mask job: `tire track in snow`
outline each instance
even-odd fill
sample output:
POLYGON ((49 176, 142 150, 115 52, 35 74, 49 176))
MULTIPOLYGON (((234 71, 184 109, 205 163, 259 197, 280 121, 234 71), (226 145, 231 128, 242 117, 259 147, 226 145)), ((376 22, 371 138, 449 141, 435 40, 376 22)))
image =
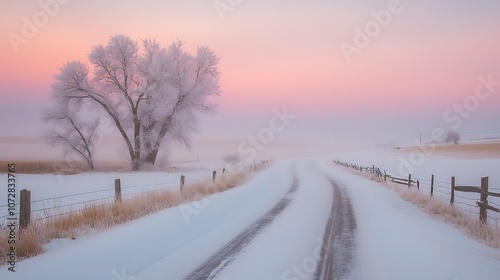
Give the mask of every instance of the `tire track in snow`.
POLYGON ((314 279, 345 279, 350 271, 351 264, 353 257, 355 244, 354 233, 356 229, 356 223, 351 205, 347 194, 345 188, 340 186, 334 181, 329 179, 334 191, 334 199, 331 210, 331 214, 326 226, 321 251, 321 257, 317 267, 314 279))
POLYGON ((292 185, 289 190, 281 200, 271 209, 256 221, 249 226, 242 232, 192 272, 184 279, 188 280, 213 279, 231 263, 232 263, 245 247, 277 217, 289 204, 292 200, 295 193, 298 188, 298 182, 296 177, 294 174, 292 185))

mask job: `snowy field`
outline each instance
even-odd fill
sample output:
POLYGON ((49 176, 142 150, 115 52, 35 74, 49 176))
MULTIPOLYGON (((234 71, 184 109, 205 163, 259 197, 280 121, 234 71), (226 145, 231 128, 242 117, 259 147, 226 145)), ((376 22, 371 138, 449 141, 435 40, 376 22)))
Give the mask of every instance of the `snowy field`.
MULTIPOLYGON (((114 199, 114 180, 120 178, 122 188, 122 196, 126 199, 148 191, 163 189, 179 189, 180 176, 185 175, 187 184, 193 181, 211 179, 213 169, 220 173, 227 165, 224 160, 224 156, 235 156, 238 147, 245 139, 226 139, 194 138, 190 151, 179 145, 172 145, 166 150, 160 152, 159 159, 160 164, 172 166, 183 171, 170 173, 162 172, 94 172, 75 175, 57 175, 17 174, 16 198, 18 198, 20 189, 26 189, 31 191, 31 202, 32 220, 36 220, 59 215, 72 211, 77 211, 92 203, 112 203, 114 199)), ((42 139, 29 137, 0 138, 0 160, 19 161, 41 161, 62 160, 64 154, 59 149, 49 147, 42 139)), ((261 160, 265 160, 293 155, 315 154, 328 148, 308 145, 298 142, 276 141, 266 147, 265 152, 256 157, 253 162, 245 163, 244 166, 249 166, 261 160)), ((106 162, 115 162, 124 156, 119 151, 123 149, 120 139, 105 139, 98 146, 96 159, 99 163, 106 162)), ((0 192, 0 226, 5 223, 8 214, 6 192, 0 192)), ((0 174, 0 182, 7 182, 7 174, 0 174)), ((16 217, 19 212, 19 199, 17 199, 16 210, 16 217)))
MULTIPOLYGON (((97 204, 113 203, 115 194, 115 179, 120 179, 123 199, 127 199, 145 192, 164 189, 179 190, 181 174, 185 176, 186 183, 202 180, 209 180, 212 175, 212 170, 203 170, 174 173, 159 172, 101 173, 86 173, 74 175, 32 174, 16 174, 16 196, 17 200, 16 211, 16 217, 19 210, 19 193, 22 188, 31 191, 31 221, 57 216, 72 211, 77 211, 92 203, 97 204)), ((7 203, 6 192, 0 192, 0 224, 4 223, 7 216, 7 203)), ((0 174, 0 182, 7 182, 7 174, 0 174)))
MULTIPOLYGON (((330 156, 279 161, 269 168, 254 175, 250 181, 241 186, 200 201, 178 206, 90 236, 82 236, 72 240, 54 240, 46 246, 47 253, 17 263, 16 274, 0 267, 0 279, 112 279, 116 280, 193 279, 439 279, 497 279, 500 268, 500 250, 491 248, 466 236, 458 229, 426 214, 415 206, 403 200, 393 191, 370 180, 352 174, 332 165, 330 156), (337 194, 332 186, 334 181, 349 202, 344 207, 352 207, 357 228, 350 233, 355 245, 349 253, 353 257, 345 259, 344 254, 333 259, 348 272, 332 278, 316 277, 319 263, 324 263, 324 251, 340 252, 345 246, 345 240, 332 239, 331 248, 326 248, 322 240, 326 230, 325 226, 332 217, 330 213, 337 194), (191 278, 194 271, 211 272, 204 278, 191 278), (256 231, 251 228, 264 217, 268 223, 256 231), (219 258, 222 262, 218 266, 207 266, 211 260, 219 258), (233 243, 246 232, 247 242, 233 243), (281 202, 286 202, 274 215, 268 216, 281 202), (227 256, 224 249, 229 244, 234 246, 227 256)), ((361 153, 344 154, 345 160, 362 159, 361 153)), ((379 164, 386 159, 378 154, 379 164)), ((362 153, 376 155, 376 150, 362 153)))
MULTIPOLYGON (((472 152, 467 155, 446 156, 432 153, 425 154, 417 149, 413 151, 403 151, 380 148, 373 148, 354 152, 342 153, 335 154, 331 157, 345 162, 370 167, 374 165, 394 176, 404 178, 408 178, 408 174, 412 174, 412 180, 420 180, 420 191, 430 194, 431 175, 435 175, 434 196, 445 201, 450 201, 451 189, 451 177, 455 175, 456 185, 480 186, 481 181, 481 177, 489 177, 489 192, 500 193, 500 157, 491 157, 473 156, 472 152)), ((476 205, 476 201, 479 201, 479 193, 468 193, 455 191, 455 205, 461 208, 475 218, 479 218, 479 209, 476 205)), ((492 226, 500 229, 500 214, 492 211, 488 211, 488 221, 492 226)), ((489 204, 500 209, 500 198, 489 196, 489 204)))

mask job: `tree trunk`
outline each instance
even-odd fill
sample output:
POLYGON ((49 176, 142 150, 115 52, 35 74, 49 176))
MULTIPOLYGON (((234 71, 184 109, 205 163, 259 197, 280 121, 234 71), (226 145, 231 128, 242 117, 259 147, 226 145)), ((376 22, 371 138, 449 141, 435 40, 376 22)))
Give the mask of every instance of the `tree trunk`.
POLYGON ((92 159, 91 156, 90 156, 86 158, 87 164, 90 170, 90 171, 94 171, 94 164, 92 159))
POLYGON ((137 108, 132 108, 132 111, 134 123, 134 149, 135 163, 133 160, 133 170, 137 172, 140 168, 141 162, 141 150, 140 135, 141 127, 137 114, 137 108))
POLYGON ((146 163, 154 165, 156 161, 159 149, 155 149, 150 151, 145 155, 144 156, 144 163, 146 163))
POLYGON ((134 155, 134 158, 132 160, 132 171, 139 171, 140 169, 140 162, 134 155))
POLYGON ((94 165, 92 155, 92 151, 91 153, 90 146, 89 148, 87 144, 87 147, 86 147, 88 155, 87 160, 88 167, 90 168, 90 171, 94 171, 94 165))

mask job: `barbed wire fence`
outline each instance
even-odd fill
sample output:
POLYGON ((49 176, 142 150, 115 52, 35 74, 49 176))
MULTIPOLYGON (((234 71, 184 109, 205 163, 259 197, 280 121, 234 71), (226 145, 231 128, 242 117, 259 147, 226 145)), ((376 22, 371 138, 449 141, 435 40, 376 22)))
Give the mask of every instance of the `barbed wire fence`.
POLYGON ((451 181, 435 180, 434 174, 429 177, 432 179, 424 178, 419 178, 413 177, 410 173, 408 178, 402 178, 394 176, 379 168, 374 165, 370 166, 362 166, 341 161, 337 159, 332 161, 336 164, 362 172, 367 172, 382 180, 409 186, 407 188, 415 187, 417 190, 428 191, 431 196, 443 200, 449 200, 451 205, 459 205, 460 209, 472 217, 480 217, 479 221, 488 224, 496 229, 500 229, 500 217, 496 216, 486 216, 486 210, 499 212, 500 204, 500 188, 489 188, 486 182, 486 191, 479 186, 461 186, 455 185, 453 176, 451 181), (455 193, 458 191, 463 191, 466 193, 478 193, 482 196, 478 198, 469 197, 455 193), (488 200, 488 198, 498 199, 493 201, 488 200))
MULTIPOLYGON (((20 200, 15 203, 16 212, 12 213, 7 213, 6 209, 9 205, 0 205, 0 213, 6 213, 0 216, 0 230, 5 228, 4 221, 10 216, 23 217, 22 212, 24 211, 29 213, 27 222, 19 219, 20 227, 26 227, 31 223, 35 223, 46 220, 57 218, 66 215, 74 214, 95 207, 104 207, 114 204, 117 200, 124 201, 152 192, 165 190, 180 191, 185 184, 187 185, 216 179, 216 171, 212 171, 210 176, 186 179, 184 175, 180 175, 180 180, 172 180, 156 183, 127 185, 121 186, 120 178, 115 180, 115 188, 106 187, 102 187, 98 190, 74 194, 65 195, 29 201, 29 207, 24 206, 20 200), (119 190, 117 189, 116 180, 120 181, 119 190)), ((237 167, 250 173, 260 170, 270 160, 266 160, 250 165, 237 167)), ((221 170, 224 175, 225 168, 221 170)), ((25 191, 30 192, 26 190, 21 190, 21 192, 25 191)))

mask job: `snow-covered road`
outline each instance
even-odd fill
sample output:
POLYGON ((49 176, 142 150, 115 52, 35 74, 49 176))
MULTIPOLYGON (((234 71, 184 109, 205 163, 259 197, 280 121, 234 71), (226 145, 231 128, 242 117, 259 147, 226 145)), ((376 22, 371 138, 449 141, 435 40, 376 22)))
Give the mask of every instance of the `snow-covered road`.
POLYGON ((290 188, 281 200, 269 211, 252 224, 189 275, 186 279, 342 279, 348 274, 352 257, 355 224, 350 205, 345 190, 320 173, 316 167, 310 162, 298 162, 292 166, 294 176, 290 188))
POLYGON ((0 279, 112 279, 116 280, 193 279, 441 279, 497 279, 500 271, 500 251, 486 246, 465 236, 458 230, 425 214, 414 206, 402 200, 390 190, 376 183, 343 171, 325 160, 283 160, 257 175, 250 181, 239 187, 210 197, 204 200, 168 209, 161 212, 92 236, 65 242, 64 246, 50 248, 47 253, 18 263, 14 274, 5 266, 0 268, 0 279))

